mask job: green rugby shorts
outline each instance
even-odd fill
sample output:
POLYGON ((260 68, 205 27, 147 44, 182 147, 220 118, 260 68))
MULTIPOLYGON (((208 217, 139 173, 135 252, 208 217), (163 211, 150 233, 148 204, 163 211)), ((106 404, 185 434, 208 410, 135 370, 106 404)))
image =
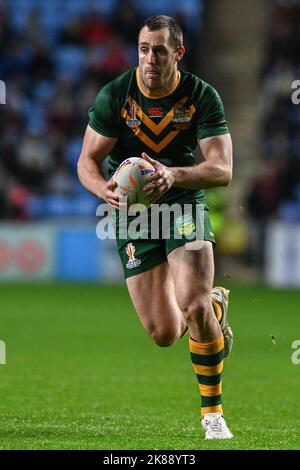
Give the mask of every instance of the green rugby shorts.
POLYGON ((175 249, 196 240, 209 241, 215 246, 215 241, 206 204, 195 201, 187 205, 183 198, 180 202, 177 201, 176 206, 169 204, 152 205, 148 210, 135 217, 127 217, 117 210, 115 224, 117 246, 123 267, 125 278, 139 274, 153 268, 166 260, 168 255, 175 249))

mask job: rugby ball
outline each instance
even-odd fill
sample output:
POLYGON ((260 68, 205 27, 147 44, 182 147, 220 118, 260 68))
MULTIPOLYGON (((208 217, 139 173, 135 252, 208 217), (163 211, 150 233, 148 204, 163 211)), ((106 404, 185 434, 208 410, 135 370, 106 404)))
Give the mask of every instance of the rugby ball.
POLYGON ((113 176, 113 180, 117 183, 116 192, 124 197, 127 197, 127 204, 128 208, 136 204, 143 204, 146 208, 150 207, 145 198, 149 194, 154 190, 143 191, 144 186, 147 184, 149 176, 153 175, 155 171, 154 167, 149 162, 142 158, 137 157, 133 157, 125 160, 120 164, 113 176))

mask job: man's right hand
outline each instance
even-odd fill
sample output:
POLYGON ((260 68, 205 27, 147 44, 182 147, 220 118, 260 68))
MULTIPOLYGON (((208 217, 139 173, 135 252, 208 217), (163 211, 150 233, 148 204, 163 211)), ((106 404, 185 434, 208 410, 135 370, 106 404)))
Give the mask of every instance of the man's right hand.
POLYGON ((119 203, 120 195, 114 192, 117 186, 117 183, 111 179, 106 182, 101 171, 101 163, 107 155, 109 155, 117 141, 117 139, 103 136, 98 133, 88 125, 84 136, 82 148, 78 164, 78 177, 82 184, 87 190, 115 208, 119 209, 119 203))
POLYGON ((116 208, 119 209, 119 201, 121 196, 117 193, 113 191, 117 188, 117 183, 111 179, 104 183, 100 193, 101 198, 107 203, 116 208))

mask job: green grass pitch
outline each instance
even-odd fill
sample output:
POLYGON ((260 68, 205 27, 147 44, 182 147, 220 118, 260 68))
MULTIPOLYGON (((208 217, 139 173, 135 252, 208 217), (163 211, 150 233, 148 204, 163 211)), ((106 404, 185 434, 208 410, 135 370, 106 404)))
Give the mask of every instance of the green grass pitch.
POLYGON ((0 284, 1 311, 0 339, 6 342, 7 365, 0 365, 0 449, 220 449, 300 449, 300 409, 299 405, 300 367, 291 363, 292 342, 300 337, 300 291, 283 292, 259 287, 226 284, 231 289, 230 318, 235 335, 235 346, 231 357, 225 361, 223 388, 225 417, 235 439, 227 441, 204 441, 198 415, 199 403, 198 388, 189 357, 187 336, 170 348, 160 348, 152 343, 138 322, 125 287, 86 285, 0 284))

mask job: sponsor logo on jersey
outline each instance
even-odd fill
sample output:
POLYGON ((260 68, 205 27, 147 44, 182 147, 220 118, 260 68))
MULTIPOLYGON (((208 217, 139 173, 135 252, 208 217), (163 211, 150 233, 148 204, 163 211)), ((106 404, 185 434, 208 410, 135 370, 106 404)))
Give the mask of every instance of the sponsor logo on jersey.
POLYGON ((162 117, 164 113, 163 112, 162 108, 158 107, 152 107, 148 109, 148 113, 149 117, 153 118, 157 118, 162 117))
POLYGON ((178 231, 180 235, 189 235, 194 232, 196 228, 193 219, 192 214, 187 214, 182 216, 181 216, 176 219, 176 224, 178 231))
POLYGON ((126 245, 126 253, 129 259, 126 265, 127 269, 132 269, 137 267, 141 264, 141 260, 135 258, 135 248, 133 244, 134 243, 130 243, 126 245))

